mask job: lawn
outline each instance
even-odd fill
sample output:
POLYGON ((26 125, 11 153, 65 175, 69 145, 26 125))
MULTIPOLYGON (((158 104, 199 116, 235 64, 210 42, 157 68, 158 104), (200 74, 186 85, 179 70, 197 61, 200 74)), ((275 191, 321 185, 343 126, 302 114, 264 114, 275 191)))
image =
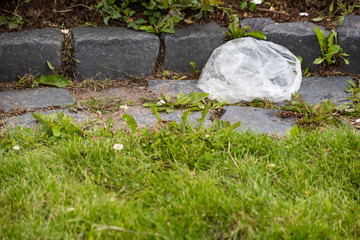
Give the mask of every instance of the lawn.
POLYGON ((97 127, 77 128, 68 118, 61 124, 56 122, 34 130, 23 128, 3 131, 0 141, 0 238, 7 239, 227 239, 360 239, 360 140, 358 131, 343 127, 325 127, 312 132, 294 131, 284 137, 278 137, 231 131, 229 124, 219 124, 206 128, 194 128, 181 124, 170 123, 166 128, 112 131, 109 125, 104 128, 97 127))

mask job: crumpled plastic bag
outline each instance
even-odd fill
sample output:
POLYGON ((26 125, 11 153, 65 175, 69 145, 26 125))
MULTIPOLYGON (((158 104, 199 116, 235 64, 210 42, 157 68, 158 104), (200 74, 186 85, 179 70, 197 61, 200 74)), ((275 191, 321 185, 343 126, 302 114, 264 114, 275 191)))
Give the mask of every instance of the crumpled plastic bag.
POLYGON ((203 69, 197 85, 201 90, 209 94, 209 98, 232 103, 243 101, 250 101, 254 99, 261 99, 266 98, 274 102, 279 102, 291 99, 291 94, 295 93, 300 87, 302 79, 301 65, 297 57, 286 48, 277 44, 271 42, 259 40, 250 37, 246 37, 230 41, 215 49, 208 61, 203 69))

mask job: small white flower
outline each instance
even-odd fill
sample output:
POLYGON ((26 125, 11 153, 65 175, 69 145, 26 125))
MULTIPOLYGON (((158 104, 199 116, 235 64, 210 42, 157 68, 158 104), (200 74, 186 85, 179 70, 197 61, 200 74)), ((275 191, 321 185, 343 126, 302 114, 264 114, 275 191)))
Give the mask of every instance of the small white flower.
POLYGON ((18 151, 19 149, 20 151, 20 147, 17 145, 16 144, 13 148, 13 149, 18 151))
POLYGON ((199 107, 200 109, 204 109, 205 107, 201 105, 199 107))
POLYGON ((113 147, 113 149, 117 150, 115 151, 120 151, 124 148, 123 144, 115 144, 113 147))
POLYGON ((273 163, 269 163, 271 164, 266 165, 266 167, 273 167, 277 166, 273 163))
POLYGON ((356 119, 355 121, 356 123, 360 123, 360 119, 356 119))
POLYGON ((126 111, 128 108, 128 106, 126 105, 121 105, 120 108, 121 109, 126 111))
POLYGON ((262 2, 262 0, 252 0, 250 1, 256 4, 261 4, 262 2))
POLYGON ((210 136, 211 135, 207 134, 206 133, 205 138, 209 138, 210 136))
POLYGON ((65 210, 68 212, 74 211, 77 210, 73 207, 69 207, 65 210))
POLYGON ((157 104, 162 105, 166 103, 165 101, 161 99, 161 100, 158 101, 157 104))
POLYGON ((308 13, 304 12, 299 13, 300 16, 308 16, 308 13))
POLYGON ((69 32, 69 30, 67 29, 61 29, 60 31, 64 34, 68 34, 69 32))

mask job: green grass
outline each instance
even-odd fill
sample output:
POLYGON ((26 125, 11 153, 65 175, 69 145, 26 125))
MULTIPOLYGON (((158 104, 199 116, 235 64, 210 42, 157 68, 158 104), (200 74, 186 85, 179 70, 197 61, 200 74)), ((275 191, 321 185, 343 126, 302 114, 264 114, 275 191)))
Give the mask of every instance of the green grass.
POLYGON ((114 133, 106 129, 90 129, 69 134, 63 131, 60 137, 54 137, 47 128, 34 131, 27 129, 8 130, 3 133, 0 140, 0 239, 224 239, 358 239, 360 235, 360 141, 358 132, 348 129, 326 128, 322 131, 303 132, 282 138, 272 138, 268 136, 226 131, 226 127, 192 129, 170 123, 170 127, 155 131, 144 129, 138 132, 128 133, 122 130, 114 133), (125 146, 120 152, 112 148, 117 142, 125 146), (12 149, 17 144, 21 150, 12 149))

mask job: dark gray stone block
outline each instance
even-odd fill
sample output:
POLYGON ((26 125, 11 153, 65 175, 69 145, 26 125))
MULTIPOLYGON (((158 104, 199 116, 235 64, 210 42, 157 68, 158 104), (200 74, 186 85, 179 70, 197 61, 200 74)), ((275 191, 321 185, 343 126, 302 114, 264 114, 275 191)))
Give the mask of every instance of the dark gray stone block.
MULTIPOLYGON (((158 123, 155 117, 150 108, 136 107, 129 107, 129 109, 125 112, 128 114, 132 116, 140 126, 148 125, 149 126, 154 126, 158 123)), ((163 121, 176 121, 177 123, 181 123, 184 110, 177 110, 172 113, 168 114, 163 112, 160 113, 160 117, 161 117, 163 121)), ((191 112, 188 117, 190 123, 192 124, 197 122, 197 120, 201 118, 201 112, 191 112)), ((209 114, 205 117, 204 125, 208 127, 211 123, 209 114)))
POLYGON ((42 29, 26 31, 7 33, 0 34, 0 82, 4 82, 19 81, 18 77, 28 73, 30 68, 33 75, 49 75, 54 73, 48 68, 46 61, 48 61, 54 66, 56 71, 60 67, 62 56, 62 47, 64 41, 60 31, 57 29, 47 29, 42 29))
POLYGON ((320 47, 313 27, 317 27, 325 32, 326 35, 329 36, 329 31, 326 31, 324 28, 309 22, 276 23, 275 23, 269 18, 248 18, 242 20, 241 27, 248 26, 252 28, 248 31, 261 31, 266 34, 267 40, 286 47, 295 55, 300 55, 303 59, 302 69, 306 69, 308 66, 311 71, 318 70, 319 66, 312 63, 317 58, 321 56, 321 52, 320 47))
POLYGON ((239 131, 246 131, 250 130, 257 133, 263 133, 268 134, 275 133, 278 135, 284 135, 288 129, 291 129, 294 125, 294 121, 290 118, 282 118, 277 115, 278 110, 257 108, 248 107, 230 106, 226 106, 224 109, 226 110, 225 114, 222 116, 221 120, 228 120, 231 124, 235 124, 236 122, 240 121, 241 123, 240 127, 235 129, 239 131))
MULTIPOLYGON (((22 115, 5 119, 6 126, 9 128, 12 127, 18 127, 18 126, 31 128, 38 124, 37 120, 33 117, 31 112, 22 115)), ((83 112, 79 112, 75 113, 68 110, 48 110, 49 111, 40 112, 46 115, 57 112, 60 114, 64 111, 64 115, 66 116, 68 115, 73 119, 75 123, 84 122, 86 118, 86 117, 90 117, 89 115, 83 112)))
POLYGON ((345 82, 352 79, 349 77, 345 77, 341 76, 339 77, 313 77, 303 78, 300 88, 298 92, 302 96, 304 101, 310 104, 321 103, 322 100, 328 99, 332 102, 339 105, 350 100, 346 99, 351 95, 345 92, 346 86, 350 86, 345 82))
POLYGON ((197 69, 202 69, 214 50, 225 42, 225 37, 224 33, 227 29, 219 26, 215 23, 211 23, 206 25, 192 25, 189 27, 176 30, 175 34, 161 34, 165 44, 165 52, 164 69, 176 72, 192 72, 193 69, 189 62, 194 61, 197 69))
POLYGON ((197 81, 198 80, 149 80, 148 83, 149 88, 155 93, 161 94, 159 93, 175 96, 179 93, 183 93, 186 95, 190 93, 198 92, 202 92, 202 90, 196 87, 197 81))
POLYGON ((69 91, 65 89, 53 88, 40 88, 38 89, 32 89, 8 91, 4 91, 0 92, 0 108, 7 112, 13 109, 20 108, 27 108, 29 109, 42 108, 50 106, 64 106, 73 104, 74 100, 69 91))
POLYGON ((73 36, 75 57, 79 62, 76 63, 77 69, 77 80, 81 81, 87 78, 93 78, 98 75, 97 79, 104 79, 108 78, 113 79, 120 77, 128 78, 131 75, 144 77, 152 75, 159 50, 160 41, 158 37, 154 34, 143 32, 139 32, 123 28, 111 27, 101 27, 95 28, 87 27, 73 28, 73 36))
POLYGON ((306 69, 308 66, 311 71, 316 71, 320 66, 313 64, 314 60, 319 57, 322 56, 319 44, 313 27, 317 27, 325 32, 328 37, 330 32, 321 27, 309 22, 293 22, 291 23, 279 23, 267 25, 262 29, 267 36, 267 40, 283 46, 289 49, 293 54, 301 56, 303 59, 302 68, 306 69))
POLYGON ((270 18, 246 18, 242 20, 241 21, 241 28, 248 27, 252 27, 247 31, 260 31, 262 32, 264 28, 265 27, 271 24, 275 24, 275 22, 270 18))
POLYGON ((343 49, 344 53, 350 54, 349 66, 345 64, 341 58, 340 60, 342 69, 348 72, 356 74, 360 74, 360 15, 349 15, 345 17, 343 24, 339 27, 337 31, 339 35, 338 38, 339 44, 343 49))

